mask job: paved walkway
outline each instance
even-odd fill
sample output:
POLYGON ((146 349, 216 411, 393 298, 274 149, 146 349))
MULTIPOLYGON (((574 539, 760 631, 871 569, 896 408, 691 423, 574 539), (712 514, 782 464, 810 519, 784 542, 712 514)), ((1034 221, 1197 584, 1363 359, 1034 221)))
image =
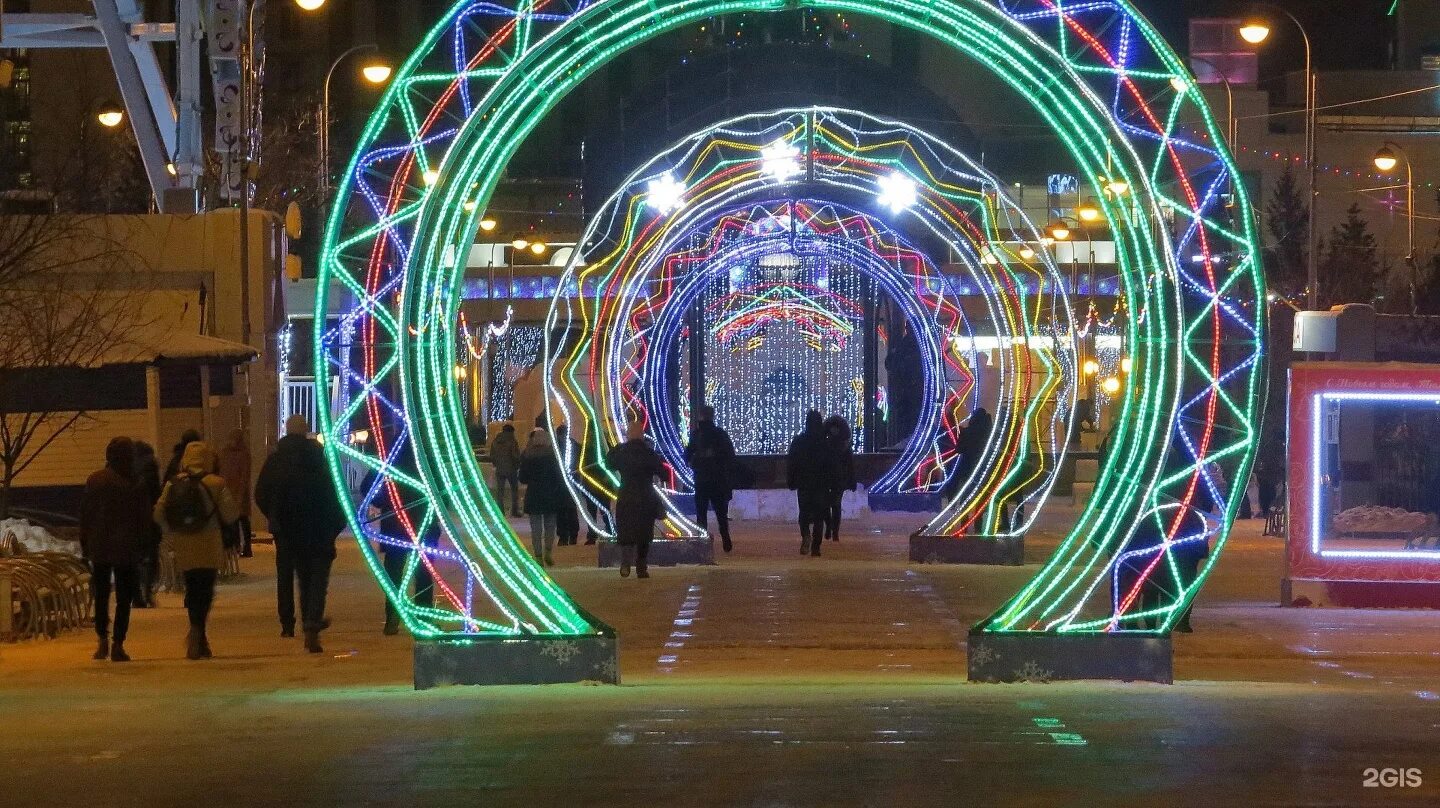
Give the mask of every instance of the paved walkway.
MULTIPOLYGON (((1197 634, 1176 637, 1178 685, 1119 684, 979 685, 964 682, 964 634, 1034 568, 914 567, 903 560, 910 521, 888 516, 858 523, 820 559, 801 557, 788 525, 742 525, 735 553, 713 568, 658 569, 648 582, 593 568, 593 548, 563 548, 557 577, 578 600, 620 630, 624 686, 410 690, 409 638, 380 636, 381 601, 353 549, 343 554, 335 577, 326 655, 314 658, 278 636, 267 553, 248 565, 244 581, 221 588, 213 637, 217 659, 197 664, 180 659, 185 617, 177 597, 135 616, 129 666, 92 662, 88 635, 0 648, 0 805, 447 805, 520 806, 1297 805, 1440 805, 1440 764, 1431 764, 1440 718, 1440 635, 1434 613, 1279 609, 1275 605, 1282 563, 1278 543, 1245 524, 1196 610, 1197 634), (1363 789, 1364 768, 1422 768, 1425 784, 1415 789, 1363 789)), ((1039 562, 1051 543, 1032 541, 1029 560, 1039 562)))

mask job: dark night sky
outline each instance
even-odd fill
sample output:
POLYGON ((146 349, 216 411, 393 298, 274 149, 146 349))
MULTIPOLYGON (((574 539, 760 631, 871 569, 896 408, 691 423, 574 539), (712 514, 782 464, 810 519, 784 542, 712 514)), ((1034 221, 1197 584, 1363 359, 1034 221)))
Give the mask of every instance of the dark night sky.
MULTIPOLYGON (((1286 8, 1302 21, 1312 37, 1317 65, 1320 69, 1382 69, 1388 66, 1390 25, 1387 13, 1394 0, 1275 0, 1275 4, 1286 8)), ((1245 17, 1250 10, 1260 10, 1253 4, 1231 0, 1133 0, 1182 53, 1187 43, 1186 21, 1192 17, 1228 16, 1245 17)), ((1275 48, 1267 48, 1267 60, 1280 69, 1297 69, 1303 53, 1299 39, 1289 20, 1277 20, 1275 48)))

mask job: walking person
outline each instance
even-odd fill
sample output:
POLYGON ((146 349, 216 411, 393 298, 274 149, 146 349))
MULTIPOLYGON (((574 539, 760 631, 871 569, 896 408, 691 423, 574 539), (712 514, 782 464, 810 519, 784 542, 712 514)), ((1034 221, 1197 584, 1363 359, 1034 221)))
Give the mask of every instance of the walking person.
POLYGON ((562 546, 573 546, 577 544, 580 530, 579 513, 565 483, 564 476, 575 479, 580 452, 580 446, 569 438, 567 425, 562 424, 555 429, 555 448, 562 475, 562 494, 556 516, 557 543, 562 546))
POLYGON ((729 553, 733 547, 729 525, 728 506, 733 494, 733 481, 732 470, 736 455, 733 442, 727 432, 715 424, 715 409, 710 406, 702 406, 697 410, 695 425, 685 452, 685 458, 694 475, 694 493, 697 521, 702 528, 708 530, 708 512, 713 509, 716 516, 724 552, 729 553))
MULTIPOLYGON (((293 415, 286 422, 286 434, 263 465, 255 488, 256 502, 269 522, 275 541, 277 560, 283 553, 299 586, 301 617, 305 650, 311 653, 322 653, 319 634, 329 626, 325 611, 330 572, 336 555, 336 538, 345 527, 346 519, 331 481, 323 451, 318 442, 308 437, 309 425, 303 415, 293 415)), ((293 635, 295 620, 294 589, 287 582, 283 589, 277 587, 278 608, 283 634, 293 635)))
POLYGON ((839 532, 842 516, 844 492, 856 490, 857 484, 851 429, 845 418, 837 414, 825 420, 825 431, 829 452, 828 468, 830 473, 826 519, 826 537, 832 541, 839 542, 839 532))
POLYGON ((219 451, 219 474, 225 481, 240 510, 238 525, 240 540, 240 557, 253 558, 251 516, 252 507, 251 484, 251 457, 247 433, 242 429, 235 429, 231 433, 227 442, 219 451))
POLYGON ((607 453, 607 463, 620 478, 621 483, 616 497, 614 514, 617 542, 621 550, 620 576, 628 577, 633 563, 638 579, 649 578, 647 562, 655 524, 662 514, 661 502, 654 486, 654 479, 665 471, 664 459, 646 441, 643 423, 636 421, 627 430, 628 440, 607 453))
POLYGON ((521 451, 513 424, 506 422, 490 447, 490 458, 494 466, 495 488, 495 499, 498 508, 504 513, 506 504, 505 494, 507 485, 510 491, 510 516, 521 517, 518 471, 521 458, 521 451))
POLYGON ((560 472, 560 463, 547 430, 537 425, 530 435, 521 458, 518 475, 521 482, 525 484, 524 509, 530 520, 532 548, 536 561, 546 566, 553 566, 553 549, 556 533, 556 518, 562 499, 566 494, 560 472))
POLYGON ((830 473, 828 467, 829 448, 821 413, 811 409, 806 415, 805 429, 792 440, 787 456, 787 487, 797 493, 798 515, 801 537, 801 555, 820 556, 829 503, 830 473))
POLYGON ((171 457, 164 472, 162 480, 167 482, 180 472, 185 449, 190 444, 201 440, 202 436, 197 430, 188 429, 183 432, 181 437, 173 449, 171 457))
POLYGON ((150 608, 155 606, 155 590, 159 576, 161 531, 151 515, 154 505, 161 493, 162 482, 154 447, 144 441, 135 441, 134 475, 145 496, 145 525, 147 529, 138 570, 138 583, 133 604, 137 608, 150 608))
MULTIPOLYGON (((432 607, 434 603, 434 581, 422 559, 417 556, 417 544, 411 537, 416 524, 413 514, 403 519, 405 504, 392 498, 390 486, 379 481, 375 472, 371 472, 361 486, 365 492, 375 491, 367 511, 366 538, 376 542, 384 570, 391 585, 401 597, 422 608, 432 607), (405 575, 413 557, 414 565, 408 581, 405 575), (409 596, 412 584, 416 593, 409 596)), ((387 636, 399 635, 401 624, 399 611, 387 596, 384 605, 385 618, 382 633, 387 636)), ((395 469, 412 474, 416 473, 412 449, 389 457, 395 469)), ((419 544, 424 547, 438 547, 438 529, 432 526, 419 544)))
POLYGON ((955 466, 950 477, 942 488, 942 497, 947 504, 955 498, 978 466, 988 444, 993 427, 993 420, 989 412, 982 407, 974 410, 956 440, 955 451, 956 457, 955 466))
POLYGON ((187 636, 187 659, 211 658, 212 654, 206 630, 219 571, 225 563, 226 534, 232 530, 240 512, 224 481, 216 472, 217 460, 214 450, 205 442, 196 440, 186 445, 182 454, 178 472, 167 482, 153 510, 154 519, 161 524, 165 538, 174 553, 176 566, 183 574, 185 585, 185 604, 189 618, 190 630, 187 636))
POLYGON ((124 648, 132 604, 137 600, 139 567, 150 539, 151 518, 145 489, 134 473, 134 444, 129 437, 116 437, 109 442, 105 452, 105 466, 88 477, 82 497, 80 512, 80 538, 84 556, 91 566, 91 584, 94 602, 94 624, 99 643, 92 659, 127 663, 130 659, 124 648), (111 630, 109 605, 113 579, 115 599, 113 634, 111 630))

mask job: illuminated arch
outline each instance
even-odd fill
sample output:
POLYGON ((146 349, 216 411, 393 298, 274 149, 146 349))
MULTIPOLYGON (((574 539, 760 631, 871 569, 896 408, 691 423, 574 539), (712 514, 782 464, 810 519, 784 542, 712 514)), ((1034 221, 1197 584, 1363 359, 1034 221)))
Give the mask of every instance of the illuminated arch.
MULTIPOLYGON (((690 303, 707 273, 722 269, 733 252, 754 256, 796 240, 858 257, 856 267, 902 307, 921 339, 925 385, 919 422, 892 468, 874 486, 887 494, 901 486, 935 493, 959 469, 943 426, 970 415, 972 369, 977 365, 976 333, 965 322, 960 279, 946 275, 911 247, 905 272, 887 260, 864 260, 866 251, 899 249, 902 243, 885 246, 878 230, 905 226, 946 252, 965 270, 966 286, 982 304, 999 406, 985 457, 974 472, 952 482, 956 496, 922 532, 931 535, 1023 536, 1053 482, 1067 444, 1075 390, 1074 335, 1063 283, 1040 233, 1003 190, 1002 184, 973 161, 915 127, 849 110, 810 107, 741 116, 682 139, 635 170, 593 217, 559 286, 606 290, 603 295, 557 295, 548 321, 547 390, 553 421, 580 425, 571 434, 583 446, 573 493, 604 507, 613 498, 616 482, 603 463, 606 448, 624 439, 628 419, 642 418, 671 463, 672 475, 658 489, 667 503, 666 535, 703 538, 704 532, 666 495, 689 490, 687 471, 678 459, 680 439, 664 415, 649 407, 650 391, 663 380, 664 342, 651 341, 650 332, 664 334, 690 303), (805 201, 747 208, 746 204, 787 192, 812 194, 834 204, 880 210, 872 216, 837 216, 832 205, 805 201), (777 214, 788 222, 779 233, 750 232, 777 214)), ((604 517, 594 527, 607 533, 604 517)))
MULTIPOLYGON (((548 110, 602 64, 649 39, 712 15, 790 10, 785 0, 528 0, 512 5, 459 2, 398 72, 364 132, 331 212, 321 261, 316 323, 326 322, 335 284, 356 301, 337 327, 316 330, 317 388, 328 399, 331 379, 339 379, 332 411, 322 412, 321 429, 337 483, 356 502, 352 521, 373 571, 416 635, 578 635, 605 631, 532 562, 495 508, 471 455, 451 373, 463 264, 487 202, 509 158, 548 110), (436 604, 420 605, 384 578, 372 541, 411 548, 408 575, 423 567, 439 576, 436 604), (345 481, 346 465, 370 471, 371 482, 356 495, 345 481)), ((1179 58, 1126 0, 1069 5, 1047 0, 815 0, 815 10, 870 16, 919 32, 990 68, 1056 131, 1112 224, 1124 295, 1135 315, 1124 323, 1134 371, 1095 495, 1042 570, 979 628, 983 631, 1073 633, 1137 630, 1141 581, 1159 583, 1165 595, 1152 611, 1166 632, 1191 601, 1219 553, 1212 552, 1195 580, 1176 586, 1174 549, 1203 540, 1222 547, 1254 458, 1264 306, 1253 215, 1215 121, 1179 58), (1188 518, 1201 489, 1214 501, 1218 519, 1188 518), (1136 579, 1120 583, 1115 562, 1123 548, 1136 579), (1159 537, 1149 543, 1131 541, 1148 531, 1159 537)))

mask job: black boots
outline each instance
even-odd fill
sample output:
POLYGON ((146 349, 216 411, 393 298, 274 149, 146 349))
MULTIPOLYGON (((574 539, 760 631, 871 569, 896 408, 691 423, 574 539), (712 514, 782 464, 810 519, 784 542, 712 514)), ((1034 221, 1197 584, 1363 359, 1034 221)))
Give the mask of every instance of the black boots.
POLYGON ((319 638, 319 631, 315 630, 307 630, 304 634, 304 646, 306 651, 313 654, 323 653, 323 648, 320 643, 319 638))
POLYGON ((132 660, 124 650, 122 641, 117 641, 112 644, 110 651, 110 660, 113 662, 128 662, 132 660))
POLYGON ((399 634, 400 630, 400 624, 398 618, 387 618, 382 629, 382 634, 386 636, 394 636, 399 634))
POLYGON ((98 660, 104 660, 108 658, 110 654, 110 644, 108 638, 103 636, 98 638, 98 642, 97 649, 91 659, 98 660))

